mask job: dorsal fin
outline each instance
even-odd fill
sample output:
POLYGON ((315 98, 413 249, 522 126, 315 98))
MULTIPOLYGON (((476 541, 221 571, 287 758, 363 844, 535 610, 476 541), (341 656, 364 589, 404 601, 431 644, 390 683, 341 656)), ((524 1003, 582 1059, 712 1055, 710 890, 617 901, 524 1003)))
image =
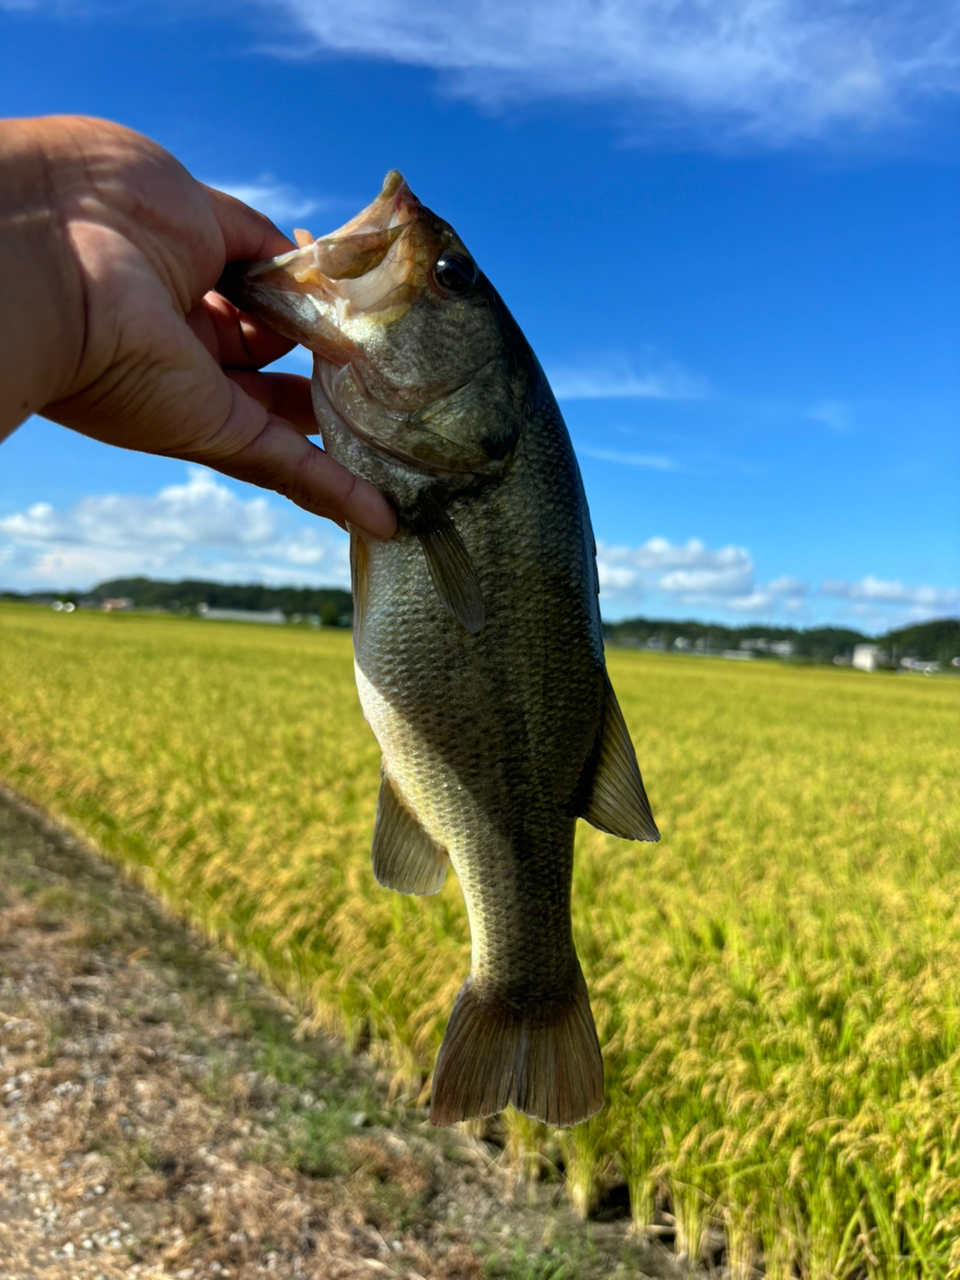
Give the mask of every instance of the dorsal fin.
POLYGON ((382 777, 372 849, 373 871, 379 884, 403 893, 425 895, 436 893, 443 886, 448 858, 447 852, 424 830, 419 821, 398 794, 389 776, 385 772, 382 777))
POLYGON ((656 841, 660 838, 644 788, 634 749, 615 694, 607 677, 603 721, 590 787, 580 815, 598 829, 625 839, 656 841))

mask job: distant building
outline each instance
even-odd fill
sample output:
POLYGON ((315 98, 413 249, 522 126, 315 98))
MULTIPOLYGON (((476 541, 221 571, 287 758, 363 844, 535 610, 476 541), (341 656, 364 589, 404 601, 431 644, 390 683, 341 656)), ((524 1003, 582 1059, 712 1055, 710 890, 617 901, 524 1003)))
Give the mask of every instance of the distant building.
MULTIPOLYGON (((941 669, 940 661, 927 661, 911 657, 904 657, 899 664, 902 669, 919 674, 930 675, 938 673, 941 669)), ((960 661, 953 659, 951 665, 960 666, 960 661)))
POLYGON ((756 638, 745 638, 740 640, 738 646, 740 650, 771 654, 783 658, 792 656, 795 651, 795 645, 791 640, 773 641, 763 637, 756 638))
POLYGON ((885 665, 887 661, 887 655, 879 646, 870 644, 858 644, 853 647, 852 666, 858 669, 871 672, 885 665))
POLYGON ((105 598, 101 603, 101 609, 106 612, 123 611, 131 609, 133 604, 132 598, 127 597, 105 598))
POLYGON ((198 604, 197 609, 198 614, 207 620, 234 621, 266 624, 273 625, 284 625, 286 621, 286 616, 280 609, 265 611, 214 608, 204 604, 198 604))

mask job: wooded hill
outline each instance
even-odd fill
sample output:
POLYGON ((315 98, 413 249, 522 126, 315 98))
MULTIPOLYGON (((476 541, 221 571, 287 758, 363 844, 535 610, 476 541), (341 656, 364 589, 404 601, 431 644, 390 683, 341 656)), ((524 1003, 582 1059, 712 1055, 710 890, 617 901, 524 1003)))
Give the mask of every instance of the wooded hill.
POLYGON ((939 619, 924 623, 912 625, 889 632, 882 642, 897 659, 908 656, 927 661, 938 661, 945 666, 960 654, 960 619, 939 619))

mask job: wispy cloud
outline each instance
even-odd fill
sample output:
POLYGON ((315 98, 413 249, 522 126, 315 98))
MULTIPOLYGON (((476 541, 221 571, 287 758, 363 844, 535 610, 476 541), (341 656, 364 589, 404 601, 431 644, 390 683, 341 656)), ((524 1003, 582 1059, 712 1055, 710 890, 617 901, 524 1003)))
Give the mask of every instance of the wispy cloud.
POLYGON ((545 369, 554 394, 560 401, 626 399, 682 400, 702 398, 708 394, 708 386, 705 380, 687 371, 674 361, 657 367, 653 363, 639 373, 622 355, 613 354, 587 364, 575 365, 552 363, 545 369))
POLYGON ((22 589, 69 587, 86 588, 103 579, 131 574, 171 577, 198 575, 229 579, 346 584, 349 580, 345 537, 323 521, 303 527, 288 527, 286 508, 262 495, 244 500, 208 471, 190 466, 185 483, 166 487, 153 496, 121 494, 92 495, 63 510, 41 502, 0 519, 0 556, 5 584, 22 589))
POLYGON ((626 361, 614 359, 604 364, 584 366, 562 365, 550 365, 546 373, 554 394, 560 402, 576 399, 698 399, 708 395, 707 382, 676 365, 636 372, 626 361))
POLYGON ((313 215, 329 210, 336 202, 306 194, 291 184, 278 181, 267 173, 252 181, 242 181, 206 179, 207 184, 231 195, 264 214, 283 230, 313 215))
POLYGON ((960 589, 927 586, 911 587, 898 582, 890 582, 868 575, 854 584, 834 579, 824 580, 820 589, 824 595, 851 601, 873 604, 898 605, 921 611, 927 616, 960 608, 960 589))
POLYGON ((736 596, 730 599, 728 607, 742 615, 752 615, 756 618, 776 616, 782 612, 788 614, 796 613, 805 608, 808 591, 806 584, 792 577, 780 577, 763 586, 755 586, 750 592, 736 596))
POLYGON ((673 471, 677 469, 677 463, 672 459, 666 456, 614 450, 596 449, 585 447, 578 448, 578 454, 620 466, 626 466, 642 469, 649 469, 665 471, 673 471))
POLYGON ((826 425, 839 434, 850 434, 854 430, 853 421, 853 411, 849 405, 835 400, 824 399, 805 412, 808 418, 826 425))
POLYGON ((775 145, 819 136, 839 125, 863 130, 904 117, 918 100, 957 92, 960 75, 960 23, 953 0, 897 0, 829 6, 813 0, 716 0, 711 4, 679 4, 674 0, 565 0, 530 0, 523 6, 496 0, 452 8, 443 0, 357 0, 346 6, 321 0, 282 0, 284 7, 320 50, 375 57, 439 69, 449 92, 486 103, 555 97, 621 99, 656 108, 651 117, 720 118, 731 132, 775 145))

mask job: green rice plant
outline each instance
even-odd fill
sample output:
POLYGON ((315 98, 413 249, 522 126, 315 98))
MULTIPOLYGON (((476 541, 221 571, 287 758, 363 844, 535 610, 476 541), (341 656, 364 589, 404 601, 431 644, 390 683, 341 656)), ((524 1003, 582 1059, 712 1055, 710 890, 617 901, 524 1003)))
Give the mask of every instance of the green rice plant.
MULTIPOLYGON (((574 927, 605 1057, 607 1106, 594 1121, 560 1137, 518 1118, 506 1121, 511 1153, 530 1173, 561 1150, 571 1195, 584 1213, 613 1174, 629 1184, 637 1228, 649 1224, 654 1188, 666 1187, 688 1252, 705 1214, 729 1221, 728 1249, 745 1269, 757 1240, 769 1275, 960 1277, 960 790, 957 786, 960 681, 615 651, 608 661, 664 839, 656 846, 619 841, 580 824, 573 891, 574 927)), ((431 899, 415 900, 379 889, 368 866, 380 754, 356 703, 349 636, 160 617, 72 614, 4 604, 0 609, 0 778, 80 832, 210 934, 221 938, 298 1000, 307 1020, 369 1047, 392 1069, 395 1089, 416 1098, 425 1089, 450 1008, 469 963, 469 933, 456 882, 431 899)))

